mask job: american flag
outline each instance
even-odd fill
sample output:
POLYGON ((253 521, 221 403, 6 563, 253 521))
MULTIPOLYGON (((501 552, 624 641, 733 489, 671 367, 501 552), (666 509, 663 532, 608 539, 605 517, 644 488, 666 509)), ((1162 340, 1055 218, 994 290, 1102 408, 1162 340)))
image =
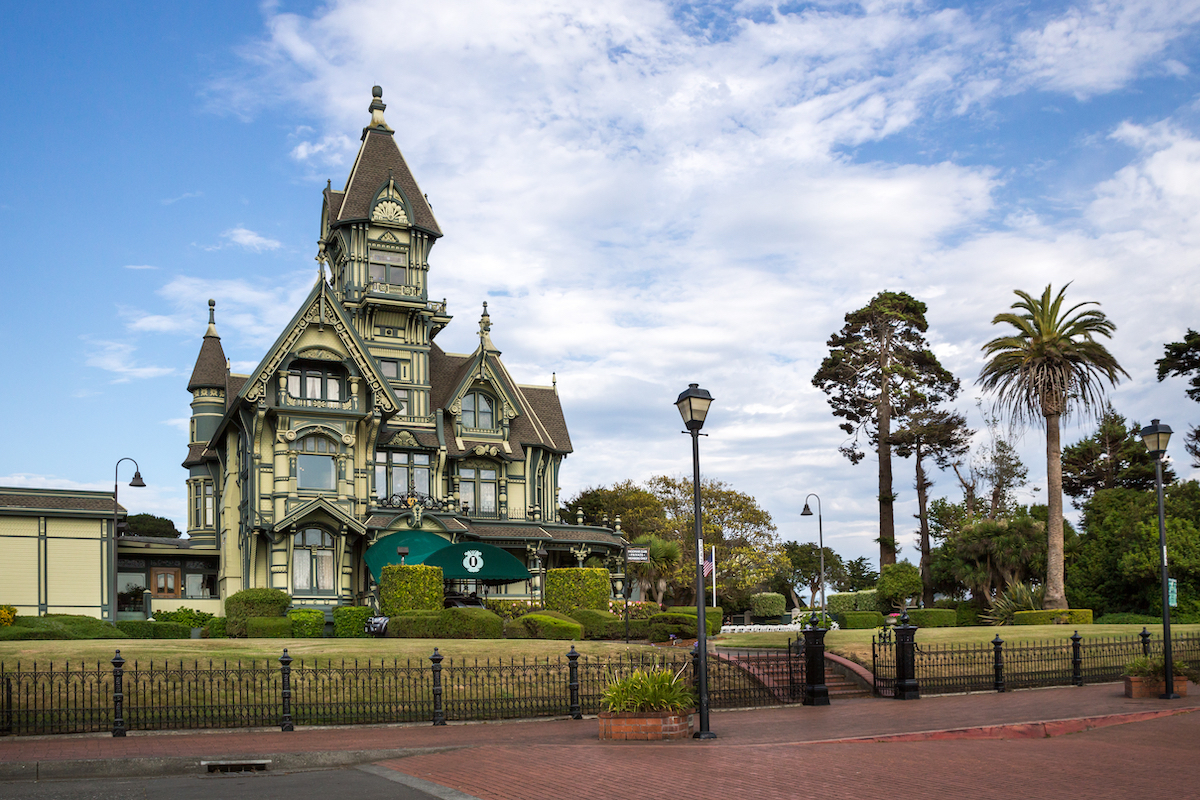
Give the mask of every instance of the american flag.
POLYGON ((709 555, 703 562, 703 575, 706 577, 710 576, 714 567, 713 556, 709 555))

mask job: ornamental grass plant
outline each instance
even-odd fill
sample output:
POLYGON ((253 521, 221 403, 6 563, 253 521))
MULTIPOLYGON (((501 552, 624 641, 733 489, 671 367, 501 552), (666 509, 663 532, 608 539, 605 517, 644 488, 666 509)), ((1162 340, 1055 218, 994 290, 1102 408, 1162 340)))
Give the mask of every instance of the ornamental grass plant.
POLYGON ((601 697, 601 704, 605 711, 642 713, 649 712, 682 712, 695 707, 695 698, 690 687, 681 678, 683 667, 678 672, 662 669, 638 669, 623 677, 614 679, 610 674, 610 679, 601 697))

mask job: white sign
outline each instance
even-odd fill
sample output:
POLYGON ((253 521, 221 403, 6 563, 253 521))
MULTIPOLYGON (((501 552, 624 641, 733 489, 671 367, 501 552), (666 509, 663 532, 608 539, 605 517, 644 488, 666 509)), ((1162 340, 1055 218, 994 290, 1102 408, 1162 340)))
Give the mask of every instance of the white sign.
POLYGON ((650 554, 648 548, 638 547, 627 548, 627 561, 637 563, 646 563, 650 562, 650 554))
POLYGON ((471 573, 476 573, 480 571, 484 564, 482 552, 478 550, 469 550, 464 553, 463 565, 466 570, 471 573))

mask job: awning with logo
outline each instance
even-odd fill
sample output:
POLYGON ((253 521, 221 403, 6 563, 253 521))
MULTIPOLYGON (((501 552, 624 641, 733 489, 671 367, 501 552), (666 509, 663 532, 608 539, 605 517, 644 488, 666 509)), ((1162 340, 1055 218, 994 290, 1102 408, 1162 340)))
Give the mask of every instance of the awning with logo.
POLYGON ((499 547, 479 542, 461 542, 432 552, 422 563, 426 565, 441 567, 445 580, 459 580, 478 581, 488 585, 497 585, 529 580, 532 575, 519 559, 499 547))
POLYGON ((448 539, 431 532, 420 530, 393 532, 382 537, 366 550, 364 559, 374 579, 379 582, 383 566, 390 564, 401 564, 401 557, 396 553, 399 546, 408 547, 408 553, 403 559, 403 563, 411 565, 419 564, 435 552, 451 545, 448 539))

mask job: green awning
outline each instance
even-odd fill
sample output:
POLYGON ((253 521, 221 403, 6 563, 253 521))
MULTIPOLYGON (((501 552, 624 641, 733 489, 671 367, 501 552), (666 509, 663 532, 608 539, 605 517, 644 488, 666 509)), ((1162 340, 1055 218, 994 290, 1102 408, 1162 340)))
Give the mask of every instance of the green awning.
POLYGON ((445 580, 465 580, 478 581, 488 585, 498 585, 527 580, 532 576, 521 561, 506 551, 495 546, 478 542, 461 542, 443 548, 431 554, 422 562, 426 565, 441 567, 445 580))
POLYGON ((421 563, 435 552, 451 545, 448 539, 428 531, 411 530, 391 533, 379 539, 365 551, 364 559, 374 579, 379 582, 383 566, 390 564, 401 564, 401 557, 397 555, 397 547, 403 546, 410 549, 403 562, 410 565, 421 563))

